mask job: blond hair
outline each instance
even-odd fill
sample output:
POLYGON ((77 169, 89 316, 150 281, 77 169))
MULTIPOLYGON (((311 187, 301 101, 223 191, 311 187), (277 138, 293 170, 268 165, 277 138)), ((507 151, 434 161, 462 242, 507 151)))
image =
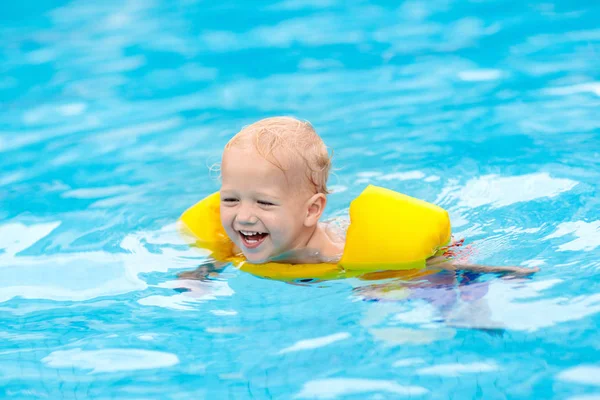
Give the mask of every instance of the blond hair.
POLYGON ((327 183, 331 162, 331 158, 323 141, 308 121, 303 121, 290 117, 272 117, 263 119, 245 127, 232 138, 225 146, 225 150, 235 147, 253 144, 258 153, 268 161, 272 163, 285 172, 286 168, 278 159, 274 153, 282 151, 298 156, 305 166, 307 179, 317 193, 328 194, 327 183))

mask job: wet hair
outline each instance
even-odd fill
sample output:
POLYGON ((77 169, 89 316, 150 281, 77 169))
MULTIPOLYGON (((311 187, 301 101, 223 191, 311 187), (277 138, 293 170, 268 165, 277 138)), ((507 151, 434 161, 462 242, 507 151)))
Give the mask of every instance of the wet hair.
POLYGON ((289 163, 283 164, 277 155, 285 156, 290 154, 296 157, 298 161, 302 162, 305 168, 307 181, 312 187, 315 193, 328 194, 327 183, 331 162, 331 157, 323 141, 308 121, 303 121, 290 117, 273 117, 263 119, 245 127, 232 138, 225 146, 225 150, 235 147, 253 146, 261 156, 285 172, 290 168, 289 163))

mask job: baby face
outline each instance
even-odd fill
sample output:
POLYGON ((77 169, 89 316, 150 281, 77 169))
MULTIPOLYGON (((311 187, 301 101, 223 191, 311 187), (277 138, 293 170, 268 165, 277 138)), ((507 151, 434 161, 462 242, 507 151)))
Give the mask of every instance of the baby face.
POLYGON ((305 224, 305 218, 307 214, 307 201, 310 195, 300 189, 291 189, 296 179, 291 179, 295 171, 283 171, 265 159, 252 148, 234 148, 227 149, 223 155, 221 170, 222 178, 220 212, 222 224, 228 236, 243 253, 247 260, 252 263, 263 263, 276 256, 302 245, 308 228, 305 224))

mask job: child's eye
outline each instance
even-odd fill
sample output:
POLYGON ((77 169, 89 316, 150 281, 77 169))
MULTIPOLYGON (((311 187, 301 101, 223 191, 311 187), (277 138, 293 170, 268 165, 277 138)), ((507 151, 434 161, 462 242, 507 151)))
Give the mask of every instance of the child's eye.
POLYGON ((258 202, 257 200, 258 204, 259 204, 263 206, 273 206, 276 204, 266 201, 259 200, 258 202))
POLYGON ((225 203, 231 204, 236 202, 239 201, 235 198, 224 198, 221 200, 225 203))

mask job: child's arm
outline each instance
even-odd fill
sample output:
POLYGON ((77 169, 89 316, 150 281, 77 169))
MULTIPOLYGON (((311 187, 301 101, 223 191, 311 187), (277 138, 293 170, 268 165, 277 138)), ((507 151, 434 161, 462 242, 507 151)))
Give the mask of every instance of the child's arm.
POLYGON ((185 271, 177 274, 177 279, 183 279, 204 281, 210 278, 211 275, 217 274, 223 270, 227 263, 214 260, 209 260, 198 266, 195 270, 191 271, 185 271))
POLYGON ((466 270, 487 273, 502 273, 523 276, 532 274, 539 271, 538 267, 531 268, 515 266, 489 266, 474 264, 461 264, 442 256, 436 256, 427 260, 427 267, 447 270, 451 271, 462 270, 466 270))

